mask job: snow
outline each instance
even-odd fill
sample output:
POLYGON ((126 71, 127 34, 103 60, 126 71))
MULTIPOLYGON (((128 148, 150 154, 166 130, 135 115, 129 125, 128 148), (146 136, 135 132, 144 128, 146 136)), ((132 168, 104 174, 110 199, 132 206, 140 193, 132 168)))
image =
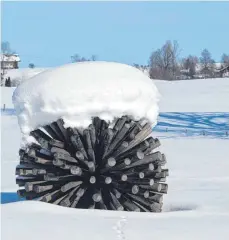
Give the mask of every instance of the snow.
MULTIPOLYGON (((152 135, 159 138, 162 144, 160 151, 166 154, 170 175, 168 179, 168 194, 164 196, 163 213, 146 213, 106 211, 75 209, 71 209, 33 201, 27 201, 3 204, 1 205, 2 231, 2 239, 13 240, 24 240, 27 235, 34 240, 46 239, 61 240, 68 238, 73 238, 89 240, 93 239, 97 240, 106 239, 113 240, 117 239, 124 240, 152 239, 169 240, 229 240, 229 163, 228 159, 229 153, 229 136, 225 137, 225 132, 229 130, 229 109, 228 105, 229 87, 229 78, 220 79, 189 80, 172 82, 164 81, 154 81, 161 94, 159 123, 154 129, 152 135), (162 127, 170 128, 168 132, 163 131, 162 127), (207 132, 206 136, 201 135, 203 129, 207 132), (188 129, 188 133, 181 133, 184 129, 188 129), (194 136, 190 136, 189 132, 195 132, 194 136), (171 127, 174 132, 170 131, 171 127)), ((21 133, 14 113, 5 111, 1 117, 1 135, 2 139, 1 148, 1 190, 5 195, 16 192, 18 188, 15 183, 15 168, 18 163, 18 150, 20 146, 21 133)), ((2 103, 5 103, 7 108, 13 108, 11 99, 14 89, 10 88, 2 88, 2 103)))
POLYGON ((13 240, 14 239, 24 239, 27 233, 33 240, 47 239, 60 240, 68 238, 73 238, 89 240, 93 239, 98 240, 105 239, 114 240, 118 239, 123 240, 151 239, 192 240, 214 240, 218 239, 223 240, 228 240, 228 213, 221 213, 211 214, 204 212, 196 212, 195 210, 176 212, 158 213, 160 214, 117 212, 112 211, 82 210, 71 209, 35 202, 20 203, 3 205, 2 213, 3 217, 2 230, 3 239, 13 240))
POLYGON ((20 69, 8 69, 6 70, 6 74, 4 76, 5 79, 9 77, 10 77, 11 81, 13 87, 17 86, 22 82, 48 69, 49 68, 24 68, 20 69))
MULTIPOLYGON (((159 105, 160 112, 229 112, 229 78, 217 78, 213 79, 199 79, 193 80, 173 81, 153 80, 161 95, 159 105)), ((6 108, 14 108, 12 101, 12 95, 15 89, 16 88, 8 88, 0 87, 5 90, 1 92, 2 96, 2 104, 6 103, 6 108)))
POLYGON ((107 121, 113 121, 115 117, 120 117, 124 115, 130 115, 136 120, 143 118, 147 118, 155 126, 158 114, 158 106, 159 94, 157 89, 152 80, 139 70, 128 65, 118 63, 106 62, 80 62, 66 65, 43 72, 24 82, 16 89, 13 95, 13 100, 18 116, 19 124, 24 135, 26 135, 32 130, 61 118, 65 121, 66 126, 81 127, 87 127, 91 122, 92 117, 97 116, 107 121))
POLYGON ((155 83, 161 95, 161 99, 159 105, 160 112, 229 112, 229 78, 216 78, 212 79, 187 80, 179 81, 170 81, 172 82, 164 81, 156 81, 155 83))
POLYGON ((0 54, 0 57, 1 61, 10 62, 15 62, 13 61, 20 62, 20 58, 18 54, 0 54))

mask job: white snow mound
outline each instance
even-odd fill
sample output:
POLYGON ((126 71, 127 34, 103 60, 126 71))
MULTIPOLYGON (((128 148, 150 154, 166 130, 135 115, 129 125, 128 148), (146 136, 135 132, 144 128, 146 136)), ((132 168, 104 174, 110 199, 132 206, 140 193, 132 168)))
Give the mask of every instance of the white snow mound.
POLYGON ((147 118, 153 126, 157 123, 159 93, 152 80, 141 71, 131 66, 123 64, 110 62, 83 62, 79 63, 73 63, 43 72, 23 82, 15 91, 13 95, 13 101, 18 117, 19 123, 22 133, 26 135, 32 130, 56 120, 60 118, 64 119, 66 126, 77 127, 87 127, 91 122, 92 117, 97 116, 107 121, 111 121, 116 117, 120 117, 124 115, 130 115, 136 120, 143 118, 147 118))

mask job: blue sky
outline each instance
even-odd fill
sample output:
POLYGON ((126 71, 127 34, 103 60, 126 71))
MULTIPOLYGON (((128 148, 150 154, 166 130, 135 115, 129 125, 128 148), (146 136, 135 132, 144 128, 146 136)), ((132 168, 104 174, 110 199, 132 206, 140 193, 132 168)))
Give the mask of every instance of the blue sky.
POLYGON ((168 39, 178 41, 182 50, 181 57, 191 54, 199 56, 203 48, 209 49, 214 59, 219 62, 223 52, 229 53, 229 2, 66 2, 4 2, 2 5, 2 40, 10 42, 12 49, 17 51, 21 57, 21 62, 20 67, 27 67, 29 63, 33 63, 38 67, 49 67, 61 65, 70 62, 70 56, 76 53, 89 58, 93 54, 98 55, 98 60, 115 61, 131 64, 135 63, 144 64, 148 63, 149 56, 152 51, 160 47, 168 39))

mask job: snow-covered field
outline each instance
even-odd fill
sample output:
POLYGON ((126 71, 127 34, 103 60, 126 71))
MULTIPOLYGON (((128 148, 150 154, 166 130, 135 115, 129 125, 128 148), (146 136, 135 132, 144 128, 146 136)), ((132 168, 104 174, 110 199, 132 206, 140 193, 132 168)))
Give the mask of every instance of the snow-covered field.
POLYGON ((229 79, 214 79, 170 82, 162 81, 155 81, 161 95, 159 123, 153 132, 153 136, 158 136, 162 141, 161 151, 166 154, 170 171, 170 175, 168 179, 169 188, 168 193, 164 198, 163 213, 158 214, 70 209, 38 202, 25 201, 12 203, 13 199, 17 199, 15 193, 17 189, 15 182, 15 167, 18 162, 17 154, 20 144, 20 132, 11 100, 13 88, 1 88, 2 104, 6 104, 6 112, 2 111, 1 122, 1 133, 2 137, 1 150, 1 184, 2 200, 9 203, 1 205, 2 215, 2 240, 24 240, 26 236, 34 240, 46 239, 59 240, 68 238, 106 240, 120 239, 125 240, 149 239, 194 240, 229 240, 229 138, 227 134, 229 134, 229 79))

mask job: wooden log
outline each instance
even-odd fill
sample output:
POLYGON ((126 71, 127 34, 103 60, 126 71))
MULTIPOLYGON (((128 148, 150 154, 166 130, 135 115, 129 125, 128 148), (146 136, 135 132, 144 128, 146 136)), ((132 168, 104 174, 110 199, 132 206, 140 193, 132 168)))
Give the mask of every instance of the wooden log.
POLYGON ((131 211, 140 212, 140 208, 134 203, 127 198, 125 197, 123 197, 122 200, 122 204, 127 211, 131 211))
POLYGON ((123 205, 120 203, 116 196, 112 193, 110 193, 111 198, 112 200, 112 204, 115 208, 116 209, 119 211, 123 211, 124 209, 123 205))
POLYGON ((50 124, 49 125, 54 132, 55 132, 55 136, 57 136, 57 138, 54 138, 59 141, 64 141, 65 140, 63 135, 57 123, 58 122, 53 122, 50 124))
POLYGON ((47 202, 54 202, 57 198, 62 196, 60 190, 55 190, 55 191, 48 193, 40 198, 40 201, 47 202))
POLYGON ((24 186, 25 186, 25 190, 26 192, 30 192, 33 191, 34 185, 46 183, 46 181, 34 181, 32 182, 26 182, 24 186))
POLYGON ((97 190, 96 190, 92 197, 93 201, 96 202, 100 202, 102 200, 101 191, 97 190))
POLYGON ((109 158, 108 158, 106 163, 105 168, 102 168, 101 171, 102 174, 106 172, 110 169, 114 167, 116 164, 116 159, 112 157, 111 157, 109 158))
POLYGON ((140 132, 141 128, 140 129, 139 125, 135 124, 131 127, 129 134, 126 139, 127 141, 131 141, 134 140, 135 136, 140 132))
POLYGON ((93 161, 95 164, 95 154, 93 148, 93 143, 92 143, 89 130, 87 130, 87 129, 83 131, 83 135, 86 143, 87 149, 87 155, 90 161, 93 161))
POLYGON ((72 166, 70 170, 71 174, 79 176, 82 176, 83 175, 83 171, 80 167, 76 166, 72 166))
POLYGON ((140 143, 151 133, 152 129, 151 125, 147 123, 140 132, 136 135, 134 140, 132 140, 129 144, 129 148, 128 146, 127 150, 132 148, 140 143))
POLYGON ((152 179, 146 178, 148 179, 144 178, 145 179, 138 178, 128 177, 128 180, 127 181, 132 184, 141 185, 150 185, 152 181, 152 179))
POLYGON ((117 146, 121 144, 121 142, 128 131, 130 127, 130 124, 124 124, 122 128, 120 130, 119 129, 117 133, 113 139, 108 149, 108 151, 107 155, 111 154, 117 146))
POLYGON ((122 117, 118 119, 117 120, 113 128, 115 131, 116 129, 116 132, 120 131, 123 127, 126 121, 127 121, 127 117, 125 116, 122 117))
POLYGON ((161 212, 162 208, 162 204, 154 202, 153 202, 150 207, 151 207, 152 211, 155 212, 161 212))
POLYGON ((58 152, 54 153, 54 158, 57 160, 62 160, 73 163, 78 163, 78 162, 75 158, 70 156, 70 155, 58 152))
POLYGON ((65 141, 66 142, 70 141, 69 140, 68 132, 67 131, 65 127, 64 128, 64 123, 63 119, 58 119, 57 121, 57 125, 60 130, 61 135, 62 133, 63 138, 65 141))
POLYGON ((38 157, 43 158, 48 160, 52 160, 53 158, 53 157, 48 151, 44 152, 43 150, 41 153, 41 150, 38 150, 30 147, 29 149, 28 147, 27 154, 28 156, 34 158, 38 157))
POLYGON ((121 181, 127 181, 128 177, 126 174, 122 174, 121 177, 121 181))
POLYGON ((89 132, 92 145, 93 150, 95 147, 96 139, 96 135, 95 128, 91 123, 89 126, 89 132))
POLYGON ((108 149, 110 145, 114 135, 114 133, 112 129, 108 128, 105 133, 104 137, 103 148, 103 154, 102 158, 105 159, 105 157, 107 154, 108 149))
POLYGON ((113 188, 111 192, 115 195, 117 199, 120 199, 122 194, 115 188, 113 188))
POLYGON ((110 177, 105 177, 105 184, 111 184, 112 182, 112 178, 110 177))
POLYGON ((59 134, 55 134, 57 133, 52 129, 50 125, 45 125, 47 126, 43 126, 44 130, 53 138, 59 140, 61 140, 58 135, 59 134))
POLYGON ((144 198, 140 196, 137 196, 133 194, 128 194, 128 196, 136 202, 139 203, 139 204, 149 208, 151 208, 151 203, 149 202, 144 198))
POLYGON ((27 193, 25 189, 21 189, 17 191, 17 195, 21 198, 26 198, 28 200, 36 199, 42 196, 44 193, 28 192, 27 193))
POLYGON ((68 193, 63 196, 57 199, 52 203, 56 205, 60 205, 60 204, 68 195, 68 193))
POLYGON ((91 173, 95 172, 95 166, 94 162, 90 161, 88 161, 87 164, 88 167, 90 172, 93 172, 91 173))
POLYGON ((36 176, 28 177, 24 177, 20 176, 16 178, 16 184, 20 186, 18 187, 24 186, 25 186, 25 185, 28 181, 33 182, 38 181, 36 176))
POLYGON ((76 180, 76 177, 78 176, 72 175, 56 176, 50 175, 48 174, 44 176, 44 180, 47 181, 56 181, 60 182, 65 181, 71 181, 76 180))
POLYGON ((43 139, 48 142, 48 140, 49 142, 52 138, 46 134, 41 130, 40 129, 36 129, 36 130, 30 132, 31 137, 32 136, 38 141, 40 138, 43 139))
POLYGON ((159 194, 163 194, 162 188, 162 184, 161 186, 162 183, 158 183, 154 182, 154 184, 148 185, 139 185, 140 188, 150 191, 152 193, 159 194))
POLYGON ((151 209, 150 208, 143 205, 135 201, 133 201, 134 204, 139 207, 141 212, 151 212, 151 209))
POLYGON ((96 177, 95 176, 91 176, 89 180, 89 181, 91 184, 95 184, 96 182, 96 177))
POLYGON ((156 138, 155 139, 151 138, 147 141, 149 142, 149 146, 144 152, 145 155, 150 154, 153 150, 157 148, 161 145, 160 141, 156 138))
POLYGON ((123 141, 119 147, 118 147, 116 151, 114 148, 114 152, 112 154, 113 157, 118 157, 116 156, 120 155, 121 152, 125 151, 125 148, 126 150, 129 144, 127 141, 123 141))
POLYGON ((151 163, 162 162, 163 158, 161 153, 160 152, 156 152, 154 153, 153 153, 144 157, 144 158, 137 161, 137 160, 133 163, 126 167, 126 168, 130 168, 138 166, 147 164, 151 163))
POLYGON ((112 167, 112 173, 114 171, 121 170, 125 169, 127 165, 128 167, 131 163, 131 160, 129 158, 125 158, 121 164, 115 165, 117 166, 112 167))
POLYGON ((50 149, 51 153, 55 154, 56 153, 61 153, 67 155, 71 156, 70 155, 70 153, 64 149, 56 147, 53 147, 50 149))
POLYGON ((85 192, 85 189, 84 188, 80 188, 77 190, 76 197, 72 203, 70 207, 73 208, 75 208, 79 202, 80 200, 83 196, 85 192))
POLYGON ((148 197, 151 201, 156 202, 162 204, 163 200, 163 195, 159 194, 152 194, 150 191, 149 193, 149 197, 148 197))
POLYGON ((72 144, 76 150, 76 151, 80 151, 84 156, 84 157, 88 159, 88 157, 83 144, 79 134, 77 130, 75 129, 70 129, 72 130, 68 130, 69 134, 71 135, 70 140, 72 144))
POLYGON ((72 181, 74 182, 69 182, 61 187, 61 191, 63 192, 67 192, 69 190, 73 188, 75 188, 82 184, 82 181, 72 181))
POLYGON ((131 191, 133 194, 137 194, 139 191, 139 186, 135 185, 134 184, 131 190, 131 191))
POLYGON ((37 193, 40 193, 48 191, 55 188, 53 187, 55 186, 51 185, 41 186, 39 185, 33 185, 33 191, 37 193))
POLYGON ((53 139, 52 138, 49 142, 49 144, 53 147, 63 148, 62 149, 64 148, 64 142, 53 139))

